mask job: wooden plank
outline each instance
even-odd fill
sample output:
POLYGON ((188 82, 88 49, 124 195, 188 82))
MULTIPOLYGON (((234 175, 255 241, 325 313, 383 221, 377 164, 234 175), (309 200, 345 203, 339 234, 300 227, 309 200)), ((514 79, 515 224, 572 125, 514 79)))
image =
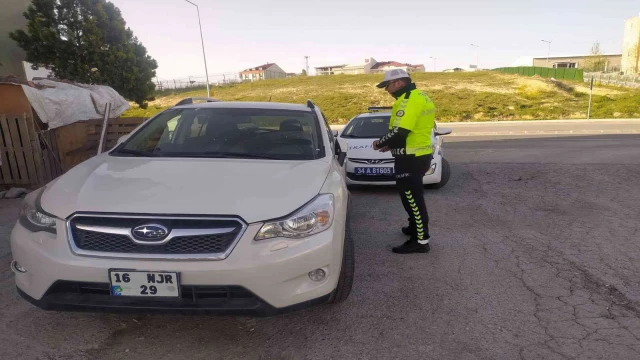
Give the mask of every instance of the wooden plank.
POLYGON ((28 172, 29 184, 32 185, 38 185, 40 184, 36 170, 34 155, 31 145, 30 135, 28 130, 27 123, 30 119, 29 119, 24 115, 18 118, 18 129, 19 127, 21 138, 22 136, 23 149, 28 172))
POLYGON ((55 134, 50 131, 48 131, 51 147, 52 145, 52 156, 54 161, 55 177, 62 175, 64 171, 63 170, 61 161, 59 155, 59 148, 57 140, 55 134))
MULTIPOLYGON (((47 177, 51 179, 55 178, 55 173, 52 169, 52 166, 50 158, 50 152, 46 147, 43 153, 43 160, 45 173, 47 177)), ((40 134, 44 137, 46 136, 45 133, 40 134)))
POLYGON ((4 131, 4 127, 1 126, 4 122, 5 117, 4 115, 0 115, 0 129, 2 129, 2 133, 0 135, 0 156, 2 161, 2 165, 0 165, 0 172, 2 175, 2 184, 12 184, 12 179, 10 171, 10 165, 8 157, 8 147, 2 145, 6 143, 4 136, 9 134, 4 131))
POLYGON ((7 116, 0 118, 0 125, 3 130, 5 143, 8 150, 5 154, 6 158, 11 174, 9 178, 13 184, 18 184, 19 182, 18 168, 15 160, 15 156, 13 143, 8 120, 7 116))
POLYGON ((39 136, 36 130, 35 120, 31 117, 27 117, 27 127, 28 131, 31 142, 31 148, 34 155, 34 161, 36 169, 38 181, 39 185, 43 185, 52 179, 48 177, 45 173, 44 164, 42 156, 42 150, 40 144, 39 136))
POLYGON ((12 116, 6 120, 8 120, 9 126, 11 133, 11 137, 13 142, 13 146, 18 167, 20 174, 19 180, 21 184, 29 184, 29 176, 25 159, 25 155, 23 149, 21 141, 21 135, 18 129, 17 121, 19 117, 12 116))
MULTIPOLYGON (((113 140, 117 141, 120 137, 127 134, 113 134, 108 133, 106 137, 106 140, 113 140)), ((87 142, 98 142, 99 140, 100 135, 98 134, 94 134, 96 135, 87 135, 87 142)))

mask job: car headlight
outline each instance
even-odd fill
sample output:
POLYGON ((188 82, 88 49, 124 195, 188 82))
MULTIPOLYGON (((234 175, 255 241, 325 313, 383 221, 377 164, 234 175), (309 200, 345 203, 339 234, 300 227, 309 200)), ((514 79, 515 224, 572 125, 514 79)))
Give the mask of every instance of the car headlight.
POLYGON ((35 200, 24 199, 25 200, 21 209, 19 220, 21 225, 30 231, 35 232, 43 231, 55 234, 56 232, 56 219, 53 215, 48 214, 41 209, 39 204, 41 195, 44 190, 42 190, 35 200))
POLYGON ((287 218, 265 223, 256 236, 254 240, 263 240, 278 237, 282 237, 298 239, 322 232, 331 226, 334 216, 334 198, 332 194, 321 194, 315 198, 305 206, 287 218))
POLYGON ((431 175, 435 173, 436 168, 437 164, 435 163, 433 164, 432 164, 426 174, 427 175, 431 175))

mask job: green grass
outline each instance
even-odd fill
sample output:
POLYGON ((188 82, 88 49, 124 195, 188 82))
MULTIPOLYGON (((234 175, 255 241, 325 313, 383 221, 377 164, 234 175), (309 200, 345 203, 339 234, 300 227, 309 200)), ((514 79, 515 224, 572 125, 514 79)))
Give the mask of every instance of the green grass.
MULTIPOLYGON (((417 73, 412 76, 418 87, 431 97, 436 104, 438 121, 475 121, 585 118, 588 105, 588 88, 586 83, 566 81, 558 82, 547 79, 504 74, 495 72, 478 72, 474 73, 417 73)), ((318 105, 333 124, 344 123, 357 114, 366 112, 368 106, 391 106, 394 99, 384 91, 375 87, 383 75, 334 75, 268 80, 210 88, 211 96, 225 101, 267 101, 305 104, 308 98, 318 105)), ((640 90, 598 85, 594 90, 592 109, 592 118, 640 117, 640 90)), ((187 97, 206 96, 206 89, 182 91, 162 91, 146 110, 133 105, 122 117, 149 117, 187 97)))

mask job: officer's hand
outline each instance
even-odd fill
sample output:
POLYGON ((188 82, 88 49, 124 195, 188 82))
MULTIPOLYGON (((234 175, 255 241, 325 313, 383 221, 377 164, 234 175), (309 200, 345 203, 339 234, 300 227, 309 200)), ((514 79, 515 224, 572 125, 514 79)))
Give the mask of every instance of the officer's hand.
POLYGON ((388 146, 386 146, 380 149, 379 150, 379 151, 384 153, 385 152, 391 151, 390 150, 388 146))
POLYGON ((375 140, 372 145, 374 150, 378 150, 381 148, 378 148, 377 143, 379 141, 375 140))

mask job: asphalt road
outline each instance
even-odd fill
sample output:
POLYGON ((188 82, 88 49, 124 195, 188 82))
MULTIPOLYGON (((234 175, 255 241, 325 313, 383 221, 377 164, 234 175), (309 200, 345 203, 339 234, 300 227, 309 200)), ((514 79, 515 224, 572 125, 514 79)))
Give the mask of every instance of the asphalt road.
POLYGON ((18 203, 0 200, 0 247, 2 251, 0 293, 0 359, 281 359, 636 359, 640 358, 640 160, 640 135, 609 135, 605 136, 501 139, 490 137, 451 137, 445 146, 453 171, 451 182, 443 189, 427 192, 426 198, 431 217, 432 253, 401 256, 391 253, 390 248, 406 239, 399 231, 407 217, 393 188, 353 188, 354 202, 353 224, 357 255, 356 279, 350 300, 337 307, 322 306, 274 318, 199 317, 167 315, 147 316, 57 313, 39 311, 17 298, 8 267, 10 259, 6 252, 7 230, 15 217, 18 203))

